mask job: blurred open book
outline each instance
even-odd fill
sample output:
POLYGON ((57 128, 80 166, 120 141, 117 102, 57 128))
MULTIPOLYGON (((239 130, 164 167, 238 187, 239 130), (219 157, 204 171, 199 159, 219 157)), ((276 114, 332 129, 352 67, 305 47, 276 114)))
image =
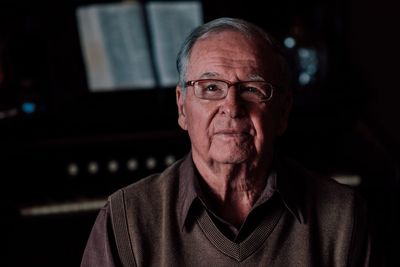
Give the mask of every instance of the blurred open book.
POLYGON ((178 74, 176 68, 176 56, 181 45, 191 30, 200 25, 203 21, 201 4, 197 1, 161 2, 150 2, 144 4, 137 2, 98 4, 79 7, 76 12, 81 45, 86 71, 89 89, 94 92, 127 89, 149 89, 159 87, 174 87, 178 80, 178 74))

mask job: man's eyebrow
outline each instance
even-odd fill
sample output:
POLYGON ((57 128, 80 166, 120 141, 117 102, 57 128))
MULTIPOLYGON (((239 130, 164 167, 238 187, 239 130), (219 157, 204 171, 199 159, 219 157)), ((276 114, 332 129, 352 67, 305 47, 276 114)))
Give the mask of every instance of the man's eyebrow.
POLYGON ((219 74, 215 72, 207 72, 203 73, 200 77, 201 78, 214 78, 219 76, 219 74))
POLYGON ((248 79, 251 81, 265 81, 265 79, 261 76, 257 74, 251 74, 248 79))

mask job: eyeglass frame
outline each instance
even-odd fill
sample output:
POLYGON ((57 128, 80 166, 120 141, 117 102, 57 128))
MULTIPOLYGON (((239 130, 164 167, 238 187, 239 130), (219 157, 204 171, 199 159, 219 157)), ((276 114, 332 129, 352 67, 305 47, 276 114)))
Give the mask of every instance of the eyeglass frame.
MULTIPOLYGON (((197 96, 196 91, 195 89, 194 94, 194 95, 199 98, 213 101, 220 100, 224 99, 227 96, 229 88, 233 86, 237 87, 238 84, 241 84, 251 82, 259 82, 267 84, 271 89, 271 92, 268 98, 259 101, 259 103, 266 102, 270 101, 272 98, 274 94, 275 88, 278 87, 269 82, 263 81, 251 80, 243 81, 231 82, 226 80, 220 79, 200 79, 196 80, 192 80, 184 82, 185 86, 191 86, 195 87, 195 83, 203 81, 214 81, 226 83, 228 87, 227 88, 226 93, 223 97, 214 99, 204 98, 197 96)), ((257 102, 252 102, 255 103, 257 102)))

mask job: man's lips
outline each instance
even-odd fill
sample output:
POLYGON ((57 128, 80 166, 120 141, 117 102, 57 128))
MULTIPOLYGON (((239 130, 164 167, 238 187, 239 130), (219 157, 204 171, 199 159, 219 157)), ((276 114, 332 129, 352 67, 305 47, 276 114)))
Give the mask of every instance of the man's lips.
POLYGON ((247 131, 231 129, 227 129, 223 130, 219 130, 214 133, 214 135, 218 135, 235 136, 250 136, 250 135, 247 131))

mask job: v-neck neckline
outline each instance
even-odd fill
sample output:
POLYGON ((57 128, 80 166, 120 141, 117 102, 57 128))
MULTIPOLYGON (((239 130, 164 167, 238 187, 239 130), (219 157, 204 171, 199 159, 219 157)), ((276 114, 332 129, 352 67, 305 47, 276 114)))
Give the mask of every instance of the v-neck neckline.
POLYGON ((257 250, 266 240, 272 232, 283 214, 284 209, 281 207, 273 211, 271 215, 266 217, 247 238, 237 244, 231 240, 222 233, 215 224, 205 209, 198 213, 196 219, 199 226, 210 242, 219 250, 223 253, 239 262, 243 261, 257 250))

